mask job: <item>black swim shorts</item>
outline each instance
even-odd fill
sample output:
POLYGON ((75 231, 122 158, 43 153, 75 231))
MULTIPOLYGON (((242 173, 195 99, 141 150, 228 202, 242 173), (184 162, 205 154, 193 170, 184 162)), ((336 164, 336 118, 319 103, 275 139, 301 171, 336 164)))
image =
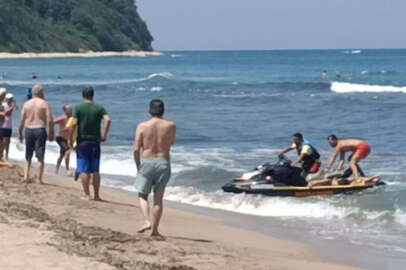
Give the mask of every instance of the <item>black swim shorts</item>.
POLYGON ((56 141, 60 148, 60 153, 61 155, 65 155, 65 154, 69 149, 68 143, 67 140, 59 136, 57 138, 56 136, 56 141))
POLYGON ((34 151, 37 158, 38 159, 44 158, 45 152, 47 136, 47 133, 45 128, 37 128, 33 129, 27 128, 25 130, 26 151, 25 155, 27 159, 31 159, 33 155, 34 151))

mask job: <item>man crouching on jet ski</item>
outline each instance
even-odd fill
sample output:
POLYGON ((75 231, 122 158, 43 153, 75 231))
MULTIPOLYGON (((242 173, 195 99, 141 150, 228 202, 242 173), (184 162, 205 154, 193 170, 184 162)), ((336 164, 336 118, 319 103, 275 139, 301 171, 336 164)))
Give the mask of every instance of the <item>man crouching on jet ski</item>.
POLYGON ((293 143, 291 146, 287 147, 280 152, 279 155, 280 156, 292 150, 296 150, 298 154, 298 158, 290 165, 295 166, 302 162, 302 175, 305 179, 309 173, 317 173, 321 165, 320 159, 320 155, 315 147, 308 141, 304 139, 302 133, 296 133, 292 135, 293 143))

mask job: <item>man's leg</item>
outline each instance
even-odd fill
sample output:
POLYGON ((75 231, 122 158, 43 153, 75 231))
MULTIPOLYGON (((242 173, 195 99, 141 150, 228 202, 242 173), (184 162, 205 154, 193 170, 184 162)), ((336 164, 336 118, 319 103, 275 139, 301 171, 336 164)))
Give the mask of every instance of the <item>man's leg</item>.
POLYGON ((68 176, 71 176, 71 172, 69 168, 70 162, 70 150, 66 151, 66 152, 64 156, 65 160, 66 175, 68 176))
POLYGON ((90 176, 92 176, 88 173, 81 173, 80 175, 82 182, 83 190, 85 194, 84 198, 88 200, 90 200, 91 199, 90 194, 89 184, 90 182, 90 176))
POLYGON ((142 233, 146 231, 151 229, 150 214, 150 208, 148 200, 148 194, 140 193, 139 194, 139 205, 141 209, 141 211, 145 220, 144 224, 141 228, 137 230, 138 233, 142 233))
POLYGON ((62 161, 64 157, 64 155, 65 154, 61 153, 60 154, 57 161, 56 168, 56 174, 60 173, 59 172, 60 166, 62 161))
POLYGON ((6 155, 5 156, 7 161, 9 158, 9 152, 10 138, 8 137, 9 138, 5 138, 5 151, 6 155))
POLYGON ((28 182, 30 173, 31 164, 32 158, 26 158, 26 161, 24 169, 24 181, 28 182))
POLYGON ((101 199, 99 195, 100 185, 100 174, 98 173, 93 173, 93 182, 94 196, 94 200, 97 201, 101 201, 101 199))
POLYGON ((154 203, 152 215, 153 217, 153 223, 152 236, 161 236, 159 233, 158 229, 159 225, 163 210, 163 197, 164 193, 162 192, 154 192, 154 203))
POLYGON ((38 159, 38 160, 40 164, 39 169, 39 173, 37 181, 38 184, 43 184, 43 180, 44 166, 44 156, 43 156, 39 158, 38 159))
POLYGON ((4 138, 0 138, 0 160, 4 159, 3 158, 3 155, 5 146, 4 142, 4 138))
POLYGON ((354 175, 354 181, 358 183, 360 182, 360 173, 358 169, 358 162, 363 158, 357 154, 354 154, 352 158, 351 159, 350 163, 350 167, 354 175))

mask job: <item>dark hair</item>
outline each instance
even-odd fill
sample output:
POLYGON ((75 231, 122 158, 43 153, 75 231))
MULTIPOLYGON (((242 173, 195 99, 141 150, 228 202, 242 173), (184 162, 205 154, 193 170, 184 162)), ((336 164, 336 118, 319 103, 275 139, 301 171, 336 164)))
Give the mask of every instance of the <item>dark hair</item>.
POLYGON ((152 116, 161 117, 164 113, 164 104, 162 100, 158 99, 154 99, 150 101, 149 112, 152 116))
POLYGON ((330 135, 329 135, 327 139, 330 140, 330 139, 334 140, 338 140, 337 136, 333 134, 332 134, 330 135))
POLYGON ((301 133, 297 132, 298 133, 295 133, 291 136, 299 138, 302 142, 303 140, 303 135, 301 133))
POLYGON ((85 86, 82 91, 82 94, 83 98, 88 99, 92 99, 94 96, 94 90, 92 86, 85 86))
POLYGON ((65 113, 66 109, 67 105, 63 105, 63 106, 62 108, 65 113))

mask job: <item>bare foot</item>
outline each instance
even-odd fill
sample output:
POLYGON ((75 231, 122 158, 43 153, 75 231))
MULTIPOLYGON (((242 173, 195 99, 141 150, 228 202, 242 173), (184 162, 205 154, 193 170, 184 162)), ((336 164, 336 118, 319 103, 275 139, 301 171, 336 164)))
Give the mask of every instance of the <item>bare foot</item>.
POLYGON ((38 179, 37 181, 36 179, 36 183, 42 185, 45 183, 43 181, 38 179))
POLYGON ((72 175, 72 171, 68 170, 66 172, 66 176, 71 177, 72 175))
POLYGON ((143 226, 139 229, 136 231, 139 233, 143 233, 148 230, 151 230, 152 228, 151 223, 149 222, 145 222, 144 226, 143 226))
POLYGON ((166 240, 165 237, 158 232, 153 233, 151 234, 151 238, 152 238, 158 241, 164 241, 166 240))
POLYGON ((94 200, 95 201, 104 201, 99 197, 95 197, 94 200))
POLYGON ((81 200, 85 200, 90 201, 91 199, 90 195, 85 195, 79 198, 83 199, 81 200))

